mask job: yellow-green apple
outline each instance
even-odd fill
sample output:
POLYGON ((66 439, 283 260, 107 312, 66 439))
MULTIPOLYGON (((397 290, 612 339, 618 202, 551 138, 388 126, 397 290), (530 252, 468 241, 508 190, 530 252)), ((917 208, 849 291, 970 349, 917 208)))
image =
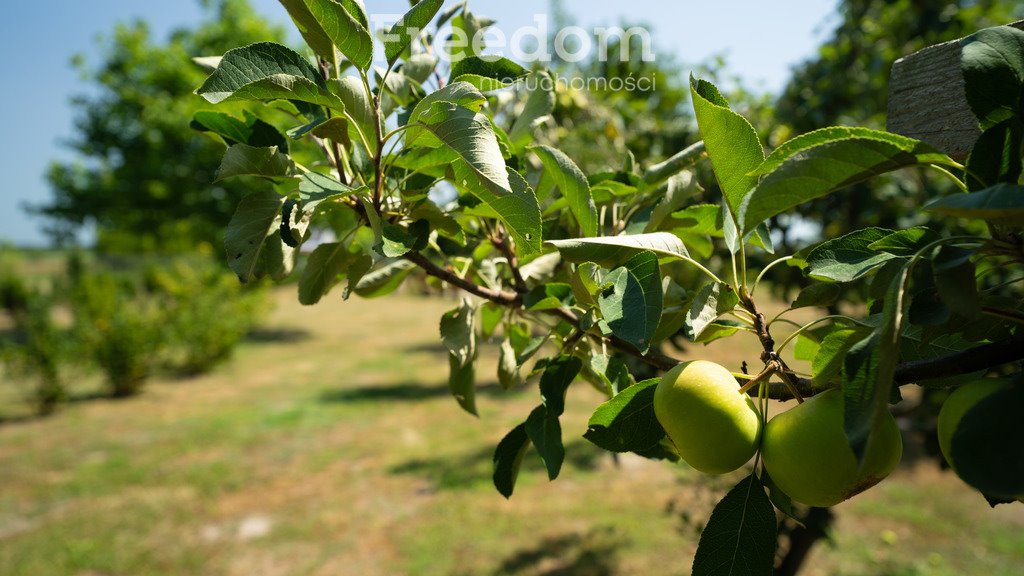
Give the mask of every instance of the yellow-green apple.
POLYGON ((795 501, 811 506, 828 507, 839 503, 875 485, 895 469, 902 456, 902 443, 899 428, 890 413, 886 412, 874 438, 870 441, 863 462, 859 463, 844 431, 844 400, 841 390, 831 389, 773 417, 766 426, 761 449, 765 468, 773 481, 795 501))
POLYGON ((751 459, 756 451, 761 433, 761 416, 750 397, 740 392, 740 387, 735 377, 724 367, 713 362, 697 360, 678 365, 664 375, 655 392, 654 407, 657 418, 676 448, 681 458, 695 469, 708 474, 723 474, 737 469, 751 459))

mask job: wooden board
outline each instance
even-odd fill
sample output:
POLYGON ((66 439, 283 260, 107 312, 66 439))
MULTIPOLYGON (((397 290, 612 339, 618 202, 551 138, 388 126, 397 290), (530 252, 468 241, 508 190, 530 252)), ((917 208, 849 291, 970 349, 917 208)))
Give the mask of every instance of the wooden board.
MULTIPOLYGON (((896 61, 891 72, 887 119, 888 131, 919 139, 960 160, 966 157, 980 133, 977 121, 967 104, 960 67, 961 41, 957 40, 929 47, 896 61)), ((1024 20, 1009 25, 1024 30, 1024 20)))

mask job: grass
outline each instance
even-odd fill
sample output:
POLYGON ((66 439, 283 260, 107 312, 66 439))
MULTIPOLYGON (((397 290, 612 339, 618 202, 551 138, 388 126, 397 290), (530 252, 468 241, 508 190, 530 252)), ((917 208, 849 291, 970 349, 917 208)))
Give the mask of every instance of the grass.
MULTIPOLYGON (((490 486, 491 454, 498 440, 539 402, 535 388, 503 393, 494 382, 495 349, 486 349, 478 372, 480 419, 463 414, 449 396, 446 384, 447 361, 437 345, 437 319, 456 303, 403 296, 382 301, 340 301, 335 294, 314 309, 297 306, 292 288, 276 292, 277 307, 266 327, 228 365, 213 374, 189 380, 155 380, 137 399, 76 401, 51 419, 28 419, 12 381, 0 386, 0 575, 314 574, 523 575, 687 574, 701 523, 737 476, 709 479, 681 467, 627 456, 616 461, 581 438, 589 414, 602 398, 585 384, 571 388, 563 423, 568 458, 560 479, 549 484, 537 457, 528 454, 514 497, 506 502, 490 486)), ((1017 575, 1024 562, 1024 505, 992 509, 950 475, 925 462, 902 470, 877 488, 838 507, 834 543, 813 552, 807 575, 1017 575)), ((737 369, 741 360, 757 361, 757 343, 741 336, 694 353, 737 369)), ((78 397, 93 397, 100 389, 98 379, 84 372, 73 390, 78 397)))

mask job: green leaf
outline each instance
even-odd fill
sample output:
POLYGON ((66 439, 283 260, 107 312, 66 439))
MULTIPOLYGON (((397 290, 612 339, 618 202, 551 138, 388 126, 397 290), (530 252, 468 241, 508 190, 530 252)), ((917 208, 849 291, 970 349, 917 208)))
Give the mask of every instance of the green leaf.
POLYGON ((761 479, 764 486, 767 490, 770 501, 778 510, 787 516, 795 520, 799 523, 800 521, 796 514, 791 497, 784 492, 774 481, 770 476, 765 468, 763 469, 761 479))
POLYGON ((837 284, 827 283, 817 283, 804 288, 793 303, 790 308, 795 309, 809 307, 825 307, 829 306, 835 302, 839 295, 840 289, 837 284))
POLYGON ((666 434, 657 419, 653 408, 654 394, 660 379, 655 378, 629 386, 598 407, 590 418, 585 438, 601 448, 614 452, 641 452, 653 449, 666 434))
POLYGON ((563 283, 550 283, 537 286, 530 290, 523 298, 523 306, 530 311, 538 311, 558 309, 571 305, 572 299, 572 288, 569 284, 563 283))
POLYGON ((498 377, 499 383, 505 391, 522 384, 522 378, 519 371, 519 365, 517 361, 516 354, 509 338, 505 338, 502 342, 499 349, 498 372, 498 377))
POLYGON ((549 481, 557 478, 565 456, 565 452, 561 436, 561 427, 558 417, 552 414, 543 406, 538 406, 531 413, 526 421, 526 430, 529 438, 537 450, 547 470, 549 481))
POLYGON ((309 47, 319 56, 328 61, 333 61, 334 55, 334 43, 311 12, 306 0, 279 0, 289 14, 292 20, 309 47))
POLYGON ((318 125, 309 132, 314 136, 341 144, 346 149, 350 149, 352 144, 349 129, 349 123, 347 119, 343 117, 334 117, 318 125))
POLYGON ((535 354, 548 338, 541 336, 533 338, 530 325, 526 323, 512 323, 507 328, 507 335, 516 354, 517 363, 521 366, 535 354))
POLYGON ((219 66, 196 92, 213 104, 238 100, 272 100, 277 99, 296 100, 329 107, 339 110, 344 109, 344 104, 329 89, 321 75, 304 57, 281 45, 264 42, 230 50, 223 57, 219 66))
MULTIPOLYGON (((373 40, 368 28, 367 18, 363 6, 355 0, 305 0, 305 4, 322 29, 341 53, 360 69, 364 71, 369 69, 373 55, 373 40)), ((334 61, 333 51, 327 59, 328 63, 334 61)))
MULTIPOLYGON (((748 175, 763 162, 765 158, 762 146, 755 130, 747 120, 730 109, 728 102, 712 83, 691 77, 690 84, 696 117, 706 151, 733 217, 739 215, 741 203, 750 190, 757 185, 757 177, 748 175)), ((752 231, 758 222, 745 228, 752 231)))
POLYGON ((720 315, 734 309, 739 302, 739 298, 733 289, 725 284, 712 282, 703 286, 694 298, 688 314, 687 321, 692 330, 694 340, 698 340, 706 328, 712 324, 720 315))
POLYGON ((976 141, 967 160, 965 172, 969 192, 976 192, 1000 183, 1017 184, 1024 169, 1024 160, 1022 160, 1022 147, 1021 134, 1024 129, 1019 118, 1010 118, 994 125, 985 130, 976 141))
POLYGON ((426 247, 429 238, 430 230, 429 223, 425 220, 418 220, 407 227, 384 222, 381 228, 381 253, 386 257, 398 257, 403 256, 411 251, 417 251, 426 247))
POLYGON ((583 236, 596 236, 598 227, 598 214, 587 178, 576 164, 563 152, 555 148, 548 146, 539 145, 526 148, 538 156, 546 169, 552 176, 556 185, 567 200, 570 211, 578 222, 583 236))
POLYGON ((374 262, 373 258, 369 254, 363 253, 359 253, 354 255, 349 263, 347 271, 347 282, 342 294, 343 300, 348 300, 351 295, 367 273, 372 269, 374 262))
POLYGON ((440 332, 443 343, 450 353, 458 361, 460 368, 470 364, 477 354, 474 325, 475 309, 470 299, 464 299, 460 307, 443 314, 440 324, 440 332))
POLYGON ((793 349, 794 358, 802 361, 813 362, 814 358, 820 349, 820 343, 812 333, 806 332, 797 336, 793 349))
POLYGON ((655 188, 665 182, 672 176, 691 168, 704 157, 705 151, 704 141, 700 141, 688 147, 660 163, 650 166, 644 173, 639 187, 645 191, 655 188))
POLYGON ((271 190, 259 190, 251 193, 243 198, 229 224, 225 236, 225 249, 230 268, 235 272, 243 284, 270 274, 273 278, 282 278, 291 271, 294 250, 283 243, 280 236, 281 215, 284 198, 271 190))
POLYGON ((513 493, 523 457, 530 444, 530 440, 526 428, 525 421, 511 430, 497 445, 493 458, 494 469, 493 474, 493 482, 498 492, 509 499, 513 493))
POLYGON ((741 574, 749 576, 770 576, 773 572, 777 533, 777 523, 773 506, 759 480, 753 474, 736 484, 715 507, 700 537, 692 568, 692 576, 720 576, 724 574, 741 574))
POLYGON ((452 395, 462 409, 474 416, 478 416, 475 399, 475 358, 471 358, 464 365, 456 354, 449 354, 449 388, 452 395))
POLYGON ((415 265, 405 259, 386 259, 379 264, 377 268, 363 275, 357 283, 354 290, 361 298, 374 298, 386 296, 397 290, 408 275, 415 269, 415 265))
POLYGON ((869 444, 878 437, 877 430, 882 420, 883 413, 887 410, 893 387, 895 371, 900 352, 900 344, 908 298, 906 294, 911 265, 909 260, 892 283, 886 295, 880 324, 871 335, 852 346, 846 356, 843 367, 844 427, 849 443, 860 459, 865 454, 869 444))
POLYGON ((215 181, 221 181, 229 178, 243 176, 254 176, 272 178, 282 178, 291 177, 296 174, 295 164, 289 156, 280 152, 276 146, 258 148, 243 144, 235 144, 226 151, 217 173, 215 181))
POLYGON ((898 256, 912 256, 925 247, 940 238, 938 234, 924 227, 915 227, 894 232, 868 245, 867 249, 878 252, 886 252, 898 256))
MULTIPOLYGON (((408 146, 415 144, 424 134, 423 128, 417 125, 441 116, 438 112, 433 109, 435 104, 442 102, 450 103, 477 112, 481 110, 486 100, 483 94, 474 86, 466 82, 456 81, 426 96, 415 104, 409 117, 407 130, 404 137, 408 146)), ((438 144, 428 142, 427 145, 435 146, 438 144)))
POLYGON ((452 62, 450 76, 450 82, 461 80, 470 82, 483 91, 489 91, 507 87, 528 75, 529 71, 518 64, 504 57, 495 58, 491 57, 484 58, 472 56, 452 62))
POLYGON ((526 84, 530 89, 525 105, 521 113, 517 116, 508 133, 509 137, 517 153, 522 151, 523 147, 532 140, 534 128, 548 118, 555 108, 555 95, 552 88, 554 83, 547 72, 535 72, 526 84))
POLYGON ((341 243, 329 243, 318 246, 310 256, 299 282, 299 302, 304 305, 312 305, 318 303, 323 296, 327 294, 337 282, 339 276, 345 272, 350 261, 350 254, 347 248, 341 243))
POLYGON ((428 25, 442 5, 445 0, 420 0, 383 36, 386 58, 389 66, 394 64, 416 36, 428 25))
POLYGON ((610 327, 613 334, 640 351, 646 354, 661 317, 663 306, 663 294, 660 270, 657 257, 653 252, 645 251, 632 257, 621 267, 615 269, 607 276, 606 281, 610 286, 603 291, 598 299, 598 305, 604 319, 610 327))
POLYGON ((968 103, 984 129, 1007 119, 1020 116, 1023 112, 1021 107, 1024 102, 1024 32, 1006 25, 982 30, 962 41, 961 69, 965 83, 965 92, 968 103))
POLYGON ((429 54, 422 53, 418 54, 413 54, 402 63, 401 70, 402 74, 411 79, 421 84, 425 83, 436 70, 439 60, 437 57, 429 54))
POLYGON ((516 248, 524 254, 538 253, 541 249, 542 232, 540 208, 535 195, 523 177, 506 166, 491 123, 483 114, 447 102, 439 102, 434 104, 423 126, 440 141, 456 152, 462 161, 452 163, 456 181, 495 211, 515 241, 516 248))
POLYGON ((288 143, 284 136, 273 126, 250 114, 246 114, 246 120, 241 120, 225 113, 209 111, 199 111, 194 114, 190 127, 201 132, 211 132, 221 137, 228 146, 236 144, 245 144, 255 147, 263 147, 276 146, 283 152, 288 153, 288 143))
POLYGON ((586 366, 588 370, 583 372, 583 376, 593 383, 591 376, 596 376, 599 381, 598 387, 614 395, 632 385, 634 381, 629 373, 629 368, 623 360, 617 357, 604 354, 592 353, 588 357, 586 366))
POLYGON ((794 137, 778 147, 767 157, 763 163, 750 173, 753 177, 766 175, 778 169, 787 161, 799 153, 824 145, 843 141, 858 140, 874 140, 889 144, 896 149, 912 151, 921 143, 911 138, 887 132, 860 127, 834 126, 820 129, 794 137))
POLYGON ((722 207, 718 205, 706 204, 690 205, 681 210, 672 213, 672 226, 678 229, 684 229, 687 233, 720 237, 724 235, 722 228, 722 207))
POLYGON ((637 254, 646 251, 654 252, 660 259, 689 259, 689 255, 681 240, 671 233, 660 232, 647 234, 606 237, 569 239, 549 241, 545 243, 559 250, 563 259, 571 263, 592 262, 608 268, 619 266, 637 254))
POLYGON ((981 308, 976 277, 976 267, 971 258, 975 251, 950 246, 942 246, 932 259, 932 266, 936 289, 944 304, 951 310, 968 318, 972 318, 980 314, 981 308))
POLYGON ((744 232, 752 230, 759 224, 791 208, 870 178, 905 167, 931 164, 950 167, 958 166, 950 158, 928 145, 913 139, 877 131, 836 127, 821 130, 798 137, 797 142, 784 144, 778 156, 773 155, 754 174, 764 170, 771 170, 743 200, 739 211, 741 227, 744 232))
POLYGON ((1020 417, 1020 410, 1024 403, 1024 386, 1019 381, 982 399, 965 413, 952 437, 952 459, 956 464, 956 471, 963 480, 985 494, 1017 499, 1024 492, 1024 421, 1020 417))
POLYGON ((307 172, 302 175, 299 185, 299 195, 303 211, 311 214, 322 203, 353 194, 359 191, 341 183, 332 177, 314 172, 307 172))
POLYGON ((686 202, 703 190, 693 172, 681 172, 670 177, 663 197, 653 209, 645 231, 652 232, 657 231, 663 222, 678 211, 682 210, 686 202))
POLYGON ((546 364, 539 386, 543 403, 550 415, 557 417, 564 413, 566 391, 579 374, 582 368, 582 361, 578 358, 570 356, 559 356, 546 364))
POLYGON ((850 328, 839 328, 830 332, 823 338, 812 363, 813 383, 815 387, 823 388, 837 380, 841 374, 846 355, 852 346, 864 338, 866 334, 864 329, 850 328))
POLYGON ((292 248, 298 248, 307 238, 307 232, 311 219, 311 215, 299 209, 298 202, 289 199, 285 201, 282 207, 280 234, 283 242, 288 246, 292 248))
POLYGON ((723 320, 715 320, 706 326, 699 335, 694 338, 694 343, 708 344, 714 341, 734 335, 743 326, 738 322, 723 320))
POLYGON ((541 255, 526 263, 521 265, 520 270, 523 277, 526 281, 533 280, 539 282, 545 282, 551 280, 559 270, 562 262, 561 254, 553 251, 552 253, 541 255))
POLYGON ((1024 225, 1024 186, 1007 184, 1003 183, 980 191, 964 194, 956 194, 939 198, 925 205, 925 210, 956 217, 989 221, 994 223, 1020 226, 1024 225))
POLYGON ((874 243, 891 235, 894 231, 878 228, 865 228, 848 234, 839 238, 827 241, 814 248, 807 256, 807 272, 811 277, 839 282, 850 282, 868 274, 896 256, 885 252, 877 252, 869 247, 874 243))
POLYGON ((330 89, 344 104, 344 115, 349 121, 349 129, 351 141, 360 143, 364 141, 372 143, 376 137, 376 130, 373 125, 378 121, 374 115, 372 105, 360 80, 352 76, 345 76, 329 84, 330 89))

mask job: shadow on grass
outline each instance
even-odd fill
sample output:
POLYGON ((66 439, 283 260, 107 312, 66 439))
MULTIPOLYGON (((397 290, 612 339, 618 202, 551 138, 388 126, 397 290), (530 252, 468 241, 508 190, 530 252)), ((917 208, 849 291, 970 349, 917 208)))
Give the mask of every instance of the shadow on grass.
POLYGON ((98 390, 85 392, 71 393, 49 412, 41 412, 33 408, 31 399, 24 399, 24 412, 11 413, 0 413, 0 426, 23 424, 44 420, 53 417, 58 417, 61 413, 61 406, 101 400, 112 401, 120 401, 130 397, 115 397, 107 392, 98 390))
POLYGON ((592 529, 585 533, 569 533, 545 538, 535 545, 520 549, 504 560, 495 571, 494 575, 513 576, 522 575, 565 576, 611 576, 617 573, 617 551, 627 543, 621 536, 617 535, 613 527, 601 527, 592 529))
MULTIPOLYGON (((326 403, 346 403, 392 401, 416 401, 436 398, 451 397, 451 392, 447 384, 424 384, 423 382, 411 381, 394 384, 376 385, 365 385, 336 389, 325 390, 320 396, 320 401, 326 403)), ((505 391, 495 382, 479 384, 476 389, 478 395, 502 397, 518 394, 522 390, 515 390, 505 391)))
POLYGON ((440 342, 433 342, 429 343, 421 343, 405 347, 403 350, 406 353, 419 353, 435 355, 440 355, 444 358, 448 353, 448 349, 440 342))
POLYGON ((246 342, 258 344, 268 344, 295 343, 305 341, 312 338, 312 333, 307 330, 301 329, 284 328, 278 329, 266 329, 258 328, 249 332, 245 337, 246 342))
MULTIPOLYGON (((420 476, 432 484, 430 490, 456 490, 475 487, 488 488, 492 482, 492 462, 495 446, 488 445, 462 455, 450 455, 428 458, 414 458, 392 467, 389 472, 395 474, 404 474, 420 476)), ((580 438, 568 441, 565 445, 565 458, 562 473, 568 468, 585 471, 595 470, 602 458, 610 458, 609 454, 589 442, 580 438)), ((546 479, 546 473, 543 463, 532 448, 523 459, 520 476, 533 475, 546 479)))

